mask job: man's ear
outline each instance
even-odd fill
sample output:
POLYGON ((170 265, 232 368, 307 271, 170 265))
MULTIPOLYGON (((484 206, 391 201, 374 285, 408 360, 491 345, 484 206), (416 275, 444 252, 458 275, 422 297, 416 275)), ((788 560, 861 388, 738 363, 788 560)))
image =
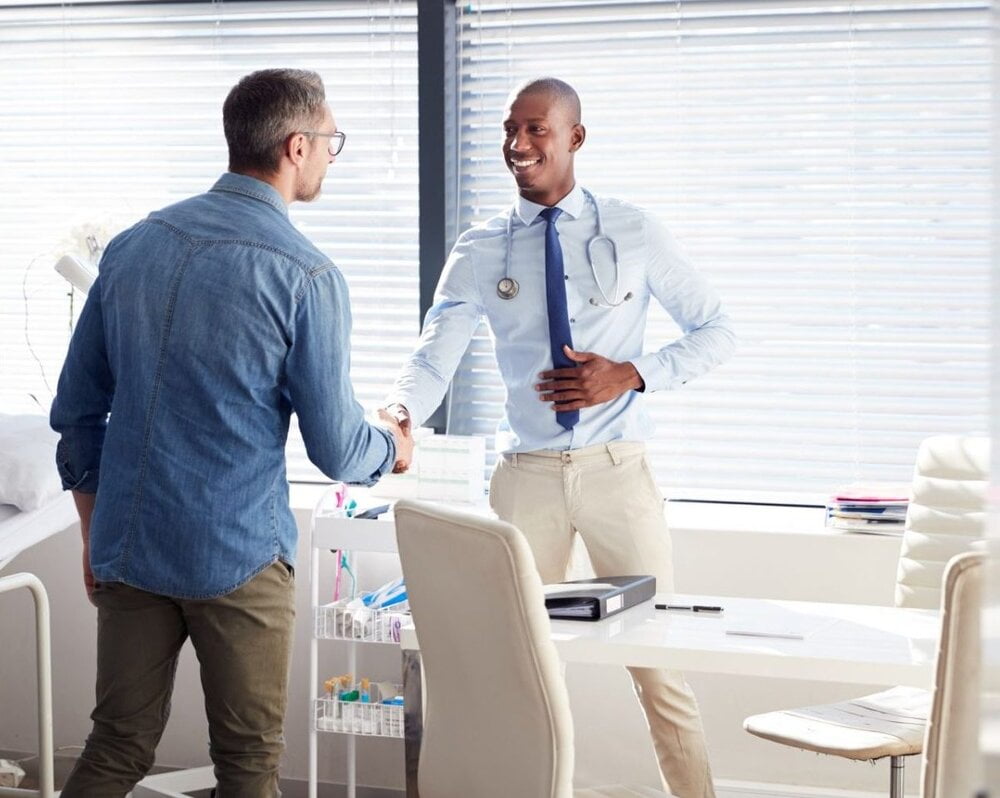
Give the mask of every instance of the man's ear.
POLYGON ((286 138, 284 146, 284 154, 291 162, 297 166, 301 164, 305 159, 307 154, 306 147, 307 136, 301 133, 293 133, 286 138))
POLYGON ((586 134, 585 128, 582 124, 578 123, 573 126, 571 134, 571 152, 574 152, 582 146, 585 140, 586 134))

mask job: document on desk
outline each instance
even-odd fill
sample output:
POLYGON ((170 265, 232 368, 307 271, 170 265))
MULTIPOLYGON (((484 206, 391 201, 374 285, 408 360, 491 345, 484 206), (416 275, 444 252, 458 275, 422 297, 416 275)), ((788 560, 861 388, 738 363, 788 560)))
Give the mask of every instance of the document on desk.
POLYGON ((655 592, 655 578, 647 575, 606 577, 547 585, 543 586, 546 610, 552 619, 600 620, 651 598, 655 592))
POLYGON ((822 619, 804 618, 794 615, 777 615, 773 617, 736 619, 730 622, 724 632, 728 635, 746 637, 803 640, 834 622, 829 619, 822 619))

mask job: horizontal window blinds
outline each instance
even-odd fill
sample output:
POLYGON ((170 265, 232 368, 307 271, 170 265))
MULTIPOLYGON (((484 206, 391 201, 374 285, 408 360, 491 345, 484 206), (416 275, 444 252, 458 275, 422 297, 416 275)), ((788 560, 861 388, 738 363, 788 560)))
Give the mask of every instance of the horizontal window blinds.
MULTIPOLYGON (((0 374, 0 400, 9 405, 31 395, 47 407, 65 353, 72 312, 66 284, 51 270, 56 258, 68 249, 82 249, 84 231, 96 225, 102 237, 166 204, 206 190, 226 168, 227 156, 221 121, 221 104, 231 86, 243 75, 260 68, 281 66, 314 69, 322 75, 337 125, 348 134, 345 149, 331 168, 318 201, 291 205, 292 221, 340 267, 349 283, 353 307, 352 374, 358 398, 367 408, 376 406, 388 390, 397 369, 414 346, 418 330, 418 222, 416 2, 393 1, 114 3, 0 8, 0 143, 5 159, 0 195, 0 374)), ((289 446, 290 477, 318 477, 307 463, 294 431, 289 446)))
MULTIPOLYGON (((936 433, 987 431, 989 371, 990 79, 988 2, 696 2, 477 2, 460 5, 461 227, 479 222, 510 203, 513 185, 500 157, 500 121, 507 91, 522 79, 551 74, 572 83, 581 95, 588 138, 577 158, 577 180, 596 192, 625 199, 654 210, 722 294, 741 342, 733 361, 679 390, 646 397, 658 429, 649 446, 658 480, 673 497, 815 502, 844 481, 909 480, 918 441, 936 433)), ((452 395, 451 430, 488 434, 495 426, 504 395, 483 329, 463 361, 452 395)), ((648 322, 647 352, 678 336, 679 331, 658 307, 648 322)))

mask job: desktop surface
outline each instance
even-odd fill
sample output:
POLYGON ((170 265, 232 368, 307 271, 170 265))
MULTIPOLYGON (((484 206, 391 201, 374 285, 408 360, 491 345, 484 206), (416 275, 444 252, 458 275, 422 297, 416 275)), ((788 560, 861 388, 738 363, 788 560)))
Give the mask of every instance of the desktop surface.
MULTIPOLYGON (((656 598, 602 621, 552 621, 552 638, 563 661, 648 667, 665 667, 690 671, 874 685, 932 686, 940 619, 938 611, 876 606, 671 594, 658 594, 656 598), (654 604, 723 606, 722 613, 691 612, 654 609, 654 604)), ((401 644, 404 649, 420 649, 415 630, 410 626, 402 629, 401 644)))

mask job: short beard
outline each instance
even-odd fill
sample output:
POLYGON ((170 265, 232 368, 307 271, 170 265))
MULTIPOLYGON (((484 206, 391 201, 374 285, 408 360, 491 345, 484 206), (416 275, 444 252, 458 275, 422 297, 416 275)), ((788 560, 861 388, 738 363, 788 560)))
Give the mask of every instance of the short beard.
POLYGON ((322 188, 322 180, 318 180, 314 186, 308 187, 301 185, 297 187, 295 199, 301 202, 311 202, 320 196, 322 188))

